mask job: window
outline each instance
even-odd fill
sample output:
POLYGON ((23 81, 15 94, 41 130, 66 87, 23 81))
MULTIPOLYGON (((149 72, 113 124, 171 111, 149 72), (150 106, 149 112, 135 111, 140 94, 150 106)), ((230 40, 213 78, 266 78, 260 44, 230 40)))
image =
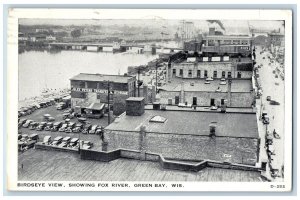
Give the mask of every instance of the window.
POLYGON ((225 78, 225 71, 222 71, 222 78, 225 78))
POLYGON ((177 75, 176 74, 176 69, 173 69, 173 76, 177 75))
POLYGON ((180 69, 180 74, 178 75, 182 76, 183 74, 183 69, 180 69))
POLYGON ((238 72, 237 74, 237 78, 241 78, 241 72, 238 72))
POLYGON ((228 44, 226 45, 231 44, 231 40, 225 40, 224 39, 223 44, 228 44))
POLYGON ((188 77, 192 77, 192 70, 189 70, 188 73, 188 77))
POLYGON ((217 78, 217 71, 214 71, 213 73, 213 77, 216 78, 217 78))
POLYGON ((175 96, 175 105, 178 105, 179 103, 179 96, 175 96))
POLYGON ((214 40, 208 40, 208 46, 214 46, 215 44, 214 40))
POLYGON ((200 78, 201 76, 201 71, 199 70, 197 70, 197 78, 200 78))
POLYGON ((207 70, 205 70, 204 72, 204 76, 206 79, 208 75, 207 74, 207 70))
POLYGON ((240 44, 240 40, 233 40, 233 44, 237 45, 240 44))
POLYGON ((246 45, 248 44, 248 41, 247 40, 243 40, 242 39, 241 44, 246 45))
POLYGON ((231 72, 228 72, 228 76, 226 77, 231 78, 231 72))

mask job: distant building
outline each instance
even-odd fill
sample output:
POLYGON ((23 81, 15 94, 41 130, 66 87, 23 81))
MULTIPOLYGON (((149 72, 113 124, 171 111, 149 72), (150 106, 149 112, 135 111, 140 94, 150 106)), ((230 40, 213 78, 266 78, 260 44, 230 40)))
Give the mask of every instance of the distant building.
POLYGON ((283 34, 279 32, 271 32, 273 33, 269 33, 270 41, 270 45, 276 46, 280 46, 284 47, 285 41, 285 39, 284 34, 283 34))
POLYGON ((20 32, 18 34, 18 40, 21 41, 27 41, 28 39, 28 38, 24 33, 20 32))
POLYGON ((39 28, 34 31, 37 33, 48 32, 48 29, 40 28, 39 28))
POLYGON ((47 36, 46 35, 46 40, 49 41, 56 41, 56 37, 51 35, 47 36))
POLYGON ((110 89, 110 102, 113 107, 113 111, 115 115, 119 115, 125 111, 125 100, 129 97, 135 96, 136 88, 136 78, 132 76, 113 75, 93 74, 80 73, 70 79, 71 83, 71 103, 72 107, 90 104, 95 103, 108 103, 108 86, 110 89))
POLYGON ((143 106, 143 99, 133 99, 128 100, 129 106, 126 107, 126 113, 118 117, 115 121, 105 128, 104 137, 108 144, 108 150, 122 149, 127 149, 150 153, 160 154, 165 158, 178 160, 193 161, 213 160, 222 162, 237 163, 254 166, 258 161, 260 141, 258 131, 256 113, 225 113, 189 111, 161 110, 146 110, 143 106))

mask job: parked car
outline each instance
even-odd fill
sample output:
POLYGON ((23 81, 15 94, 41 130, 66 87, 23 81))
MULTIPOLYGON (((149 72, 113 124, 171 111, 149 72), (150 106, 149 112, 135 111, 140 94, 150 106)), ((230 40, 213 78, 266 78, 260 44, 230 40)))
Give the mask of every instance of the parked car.
POLYGON ((61 126, 62 126, 63 122, 55 122, 53 125, 53 127, 51 129, 52 132, 54 132, 58 131, 61 126))
POLYGON ((70 147, 75 147, 78 143, 79 139, 77 138, 72 138, 70 141, 69 145, 67 146, 70 147))
POLYGON ((21 137, 20 141, 25 142, 29 139, 29 138, 28 134, 22 134, 21 137))
POLYGON ((52 145, 56 145, 56 146, 60 144, 62 141, 63 137, 59 136, 57 136, 57 138, 56 136, 51 144, 52 145))
POLYGON ((84 126, 84 130, 83 128, 82 133, 87 134, 91 128, 93 126, 91 124, 87 124, 84 126))
POLYGON ((32 120, 27 120, 26 123, 23 124, 22 127, 27 128, 28 128, 31 123, 35 121, 32 120))
POLYGON ((95 134, 97 129, 100 127, 97 125, 93 125, 90 130, 89 133, 90 134, 95 134))
POLYGON ((263 124, 269 124, 270 122, 269 117, 266 115, 265 115, 263 120, 263 124))
POLYGON ((43 140, 42 144, 47 144, 48 146, 51 141, 51 136, 45 136, 43 140))
POLYGON ((269 101, 271 100, 271 96, 267 96, 266 100, 269 101))
POLYGON ((30 141, 31 140, 38 141, 39 137, 38 134, 32 134, 30 135, 29 136, 30 141))
POLYGON ((67 108, 68 106, 65 102, 61 102, 56 106, 57 110, 62 110, 67 108))
POLYGON ((32 130, 36 129, 39 124, 40 123, 33 121, 35 122, 33 122, 29 125, 29 129, 32 130))
POLYGON ((19 123, 18 121, 18 125, 19 129, 25 122, 26 124, 27 119, 20 119, 19 123))
POLYGON ((274 100, 271 100, 270 103, 270 105, 280 105, 280 103, 274 100))
POLYGON ((72 133, 78 133, 82 131, 83 127, 83 125, 79 123, 77 125, 76 123, 75 129, 74 127, 72 131, 74 132, 72 133))
POLYGON ((96 130, 95 134, 99 134, 97 135, 103 134, 104 130, 104 128, 100 126, 96 129, 96 130))
POLYGON ((59 147, 68 147, 66 146, 70 143, 71 137, 64 137, 62 140, 61 144, 59 144, 59 147))
POLYGON ((46 127, 47 123, 48 122, 42 122, 37 126, 36 130, 41 131, 46 127))
POLYGON ((91 149, 93 147, 93 143, 92 143, 89 141, 83 141, 83 145, 80 147, 83 149, 91 149))
POLYGON ((63 123, 61 127, 60 127, 58 131, 60 132, 64 132, 68 126, 68 124, 67 123, 63 123))
POLYGON ((48 122, 45 128, 43 129, 46 131, 50 131, 53 126, 53 123, 52 122, 48 122))
POLYGON ((211 105, 210 110, 217 110, 219 108, 215 106, 212 106, 211 105))

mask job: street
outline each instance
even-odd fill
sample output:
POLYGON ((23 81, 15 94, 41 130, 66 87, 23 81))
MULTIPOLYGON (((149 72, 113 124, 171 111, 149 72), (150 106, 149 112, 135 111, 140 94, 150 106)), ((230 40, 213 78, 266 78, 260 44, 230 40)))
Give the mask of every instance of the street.
MULTIPOLYGON (((268 56, 272 57, 271 53, 267 51, 261 54, 262 48, 257 46, 256 54, 256 58, 257 66, 261 64, 264 65, 260 68, 258 68, 259 72, 259 77, 261 81, 262 89, 262 94, 261 99, 257 100, 258 104, 262 103, 262 111, 260 111, 261 106, 257 105, 260 114, 266 111, 270 119, 270 124, 266 125, 263 125, 262 121, 259 121, 258 128, 259 126, 260 137, 263 138, 267 129, 272 135, 274 128, 279 135, 280 139, 273 138, 273 145, 275 149, 275 154, 271 163, 274 168, 279 169, 279 175, 281 176, 281 167, 284 163, 284 119, 284 99, 285 95, 284 90, 284 79, 283 81, 279 75, 277 79, 275 76, 278 72, 276 70, 277 66, 279 69, 280 64, 274 60, 274 63, 271 63, 268 57, 268 56), (271 96, 271 100, 274 100, 280 103, 280 105, 270 105, 270 101, 267 101, 267 96, 271 96), (275 75, 273 72, 275 70, 275 75)), ((282 177, 277 177, 275 181, 280 181, 282 177)), ((265 151, 267 149, 262 149, 265 151)))

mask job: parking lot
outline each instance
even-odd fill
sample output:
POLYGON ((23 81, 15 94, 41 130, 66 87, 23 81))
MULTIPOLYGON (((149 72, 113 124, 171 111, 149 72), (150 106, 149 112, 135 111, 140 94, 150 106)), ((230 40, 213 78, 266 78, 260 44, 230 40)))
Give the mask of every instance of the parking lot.
MULTIPOLYGON (((72 138, 78 138, 81 140, 89 141, 93 143, 94 145, 93 149, 101 149, 101 143, 102 143, 99 135, 90 134, 76 133, 54 132, 42 130, 43 131, 31 130, 28 128, 24 128, 22 127, 18 130, 23 134, 27 134, 29 135, 34 133, 39 135, 39 141, 42 141, 45 136, 51 136, 52 140, 56 137, 59 136, 66 137, 68 136, 72 138)), ((54 122, 64 121, 63 118, 64 110, 57 110, 55 106, 55 105, 35 110, 32 114, 25 116, 20 117, 20 119, 28 119, 33 120, 37 122, 41 122, 45 121, 43 117, 45 113, 46 114, 49 114, 56 119, 55 120, 54 122)), ((104 116, 100 119, 93 119, 87 118, 87 122, 93 125, 107 126, 107 116, 104 116)), ((72 122, 79 123, 77 118, 75 116, 74 118, 70 120, 72 122)))

